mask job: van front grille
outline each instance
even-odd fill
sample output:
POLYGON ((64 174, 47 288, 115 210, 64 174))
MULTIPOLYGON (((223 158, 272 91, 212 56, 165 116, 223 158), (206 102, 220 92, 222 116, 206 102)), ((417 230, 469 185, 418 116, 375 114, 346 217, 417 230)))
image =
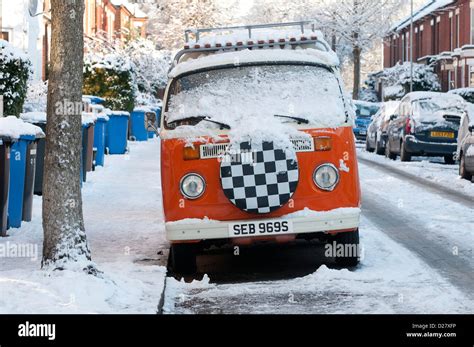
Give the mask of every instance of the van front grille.
MULTIPOLYGON (((206 144, 200 146, 200 159, 206 159, 217 158, 225 154, 230 143, 220 143, 218 144, 206 144)), ((308 138, 300 138, 296 139, 290 139, 293 145, 296 152, 310 152, 314 151, 314 142, 312 138, 306 139, 308 138)))

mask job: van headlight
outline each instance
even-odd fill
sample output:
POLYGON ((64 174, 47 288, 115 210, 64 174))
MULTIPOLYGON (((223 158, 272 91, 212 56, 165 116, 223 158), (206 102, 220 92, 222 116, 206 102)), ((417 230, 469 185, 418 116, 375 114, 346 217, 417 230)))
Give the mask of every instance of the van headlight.
POLYGON ((181 179, 180 184, 180 190, 183 195, 184 196, 189 199, 196 199, 200 197, 204 193, 206 185, 203 177, 195 173, 191 173, 186 175, 181 179))
POLYGON ((323 190, 327 191, 331 191, 335 188, 339 181, 339 173, 337 168, 332 164, 326 163, 328 164, 323 164, 316 168, 313 174, 313 180, 317 187, 323 190))

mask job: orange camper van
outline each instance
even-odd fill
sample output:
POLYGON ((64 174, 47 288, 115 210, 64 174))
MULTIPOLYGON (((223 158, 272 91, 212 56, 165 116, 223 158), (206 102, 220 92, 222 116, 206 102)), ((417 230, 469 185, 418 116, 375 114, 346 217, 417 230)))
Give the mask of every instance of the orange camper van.
MULTIPOLYGON (((196 253, 200 248, 215 244, 248 245, 257 242, 292 242, 299 238, 310 239, 316 238, 336 246, 359 246, 360 190, 354 137, 352 132, 354 113, 352 104, 343 91, 338 58, 311 22, 293 22, 239 27, 186 30, 186 47, 175 55, 164 98, 163 116, 161 122, 161 165, 163 204, 167 237, 171 244, 171 265, 178 274, 196 271, 196 253)), ((337 257, 335 261, 342 266, 355 266, 359 260, 358 254, 354 252, 337 257)))

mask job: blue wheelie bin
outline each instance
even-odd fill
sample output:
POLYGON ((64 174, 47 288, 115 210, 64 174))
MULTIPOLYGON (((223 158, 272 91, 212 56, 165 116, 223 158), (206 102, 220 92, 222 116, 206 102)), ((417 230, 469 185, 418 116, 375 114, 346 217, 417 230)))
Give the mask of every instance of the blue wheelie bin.
POLYGON ((113 111, 108 113, 109 119, 106 126, 106 150, 108 154, 125 154, 127 151, 127 141, 129 124, 130 114, 131 113, 119 111, 113 111))
POLYGON ((11 143, 12 139, 7 136, 2 136, 0 133, 0 236, 6 236, 7 230, 9 193, 10 171, 10 153, 11 143))
POLYGON ((94 146, 96 149, 95 165, 104 167, 106 147, 106 132, 107 122, 109 121, 109 117, 105 115, 99 115, 96 122, 94 130, 94 146))
POLYGON ((138 108, 132 112, 130 119, 130 140, 135 141, 147 141, 149 137, 148 133, 147 124, 147 120, 146 116, 147 110, 138 108))
POLYGON ((146 123, 148 134, 148 138, 150 139, 154 138, 156 134, 157 124, 157 116, 155 111, 154 110, 152 111, 146 112, 145 116, 146 118, 146 123))
MULTIPOLYGON (((20 228, 23 215, 23 207, 25 188, 25 184, 27 161, 27 152, 29 145, 35 141, 35 135, 23 135, 11 146, 10 155, 10 181, 8 209, 8 228, 20 228)), ((30 178, 34 180, 34 176, 30 178)))

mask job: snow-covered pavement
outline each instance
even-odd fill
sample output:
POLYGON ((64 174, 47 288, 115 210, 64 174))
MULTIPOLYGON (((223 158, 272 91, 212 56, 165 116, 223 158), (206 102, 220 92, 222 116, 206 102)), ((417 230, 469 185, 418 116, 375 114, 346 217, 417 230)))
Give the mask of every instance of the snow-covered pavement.
POLYGON ((10 231, 10 237, 0 239, 0 249, 9 250, 6 257, 0 257, 0 313, 156 313, 167 269, 162 265, 166 263, 167 245, 163 235, 159 169, 159 141, 155 140, 147 143, 131 143, 130 156, 107 156, 106 166, 88 175, 88 180, 83 189, 84 210, 86 229, 93 259, 103 273, 103 278, 67 271, 60 271, 51 273, 40 270, 42 239, 41 216, 41 197, 35 197, 33 222, 24 224, 21 229, 10 231), (33 251, 26 257, 15 257, 12 250, 19 247, 28 247, 33 251))

